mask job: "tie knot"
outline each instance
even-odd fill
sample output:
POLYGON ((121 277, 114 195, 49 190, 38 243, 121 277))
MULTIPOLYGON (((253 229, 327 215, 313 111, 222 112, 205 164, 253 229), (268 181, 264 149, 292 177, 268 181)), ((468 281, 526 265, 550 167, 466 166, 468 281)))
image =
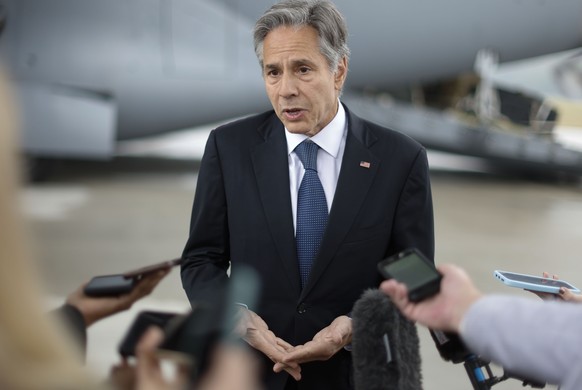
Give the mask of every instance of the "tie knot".
POLYGON ((311 169, 317 171, 317 154, 319 147, 317 144, 309 140, 306 140, 301 143, 295 148, 295 152, 301 161, 305 169, 311 169))

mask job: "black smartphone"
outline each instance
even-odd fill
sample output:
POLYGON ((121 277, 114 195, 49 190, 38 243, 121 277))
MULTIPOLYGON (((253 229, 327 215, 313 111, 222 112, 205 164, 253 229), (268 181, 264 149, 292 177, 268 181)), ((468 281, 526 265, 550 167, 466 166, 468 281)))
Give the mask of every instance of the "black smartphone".
POLYGON ((97 276, 91 279, 84 289, 84 293, 88 296, 95 297, 117 296, 129 293, 135 286, 142 277, 150 273, 164 269, 168 269, 181 264, 182 260, 181 258, 165 261, 144 267, 129 271, 123 274, 107 275, 97 276))
POLYGON ((133 288, 137 282, 137 280, 133 278, 128 278, 123 275, 105 275, 93 277, 85 287, 84 292, 87 296, 96 297, 117 296, 129 293, 133 288))
POLYGON ((190 367, 192 381, 197 378, 206 371, 210 363, 211 351, 218 341, 220 336, 220 327, 222 319, 222 308, 205 302, 194 305, 192 311, 188 314, 177 317, 167 324, 165 330, 165 338, 158 348, 159 353, 173 359, 187 363, 190 367))
POLYGON ((416 248, 409 248, 380 262, 377 267, 384 278, 389 279, 393 278, 407 286, 409 300, 413 302, 418 302, 439 292, 442 277, 435 267, 433 263, 429 260, 416 248))
POLYGON ((137 315, 133 322, 120 343, 118 349, 120 355, 124 357, 135 356, 135 348, 144 333, 150 326, 157 326, 163 330, 171 320, 177 317, 177 313, 153 311, 140 311, 137 315))
POLYGON ((235 303, 243 303, 252 308, 258 302, 260 287, 259 277, 254 270, 244 266, 235 266, 232 270, 228 286, 216 292, 209 300, 192 302, 192 311, 188 314, 179 316, 169 322, 165 328, 165 339, 159 347, 159 353, 190 365, 191 382, 195 383, 200 376, 204 374, 210 363, 211 353, 216 344, 245 344, 234 330, 240 318, 241 306, 235 303))

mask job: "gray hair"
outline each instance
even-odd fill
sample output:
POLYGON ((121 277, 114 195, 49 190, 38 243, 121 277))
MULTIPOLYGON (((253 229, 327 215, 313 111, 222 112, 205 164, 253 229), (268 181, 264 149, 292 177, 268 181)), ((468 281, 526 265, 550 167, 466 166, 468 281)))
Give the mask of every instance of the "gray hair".
POLYGON ((273 30, 282 26, 292 26, 298 28, 304 26, 311 26, 318 32, 320 51, 327 60, 330 70, 335 72, 342 58, 349 59, 350 51, 347 45, 347 26, 344 18, 331 1, 327 0, 284 0, 274 5, 259 18, 254 27, 254 42, 255 52, 262 69, 263 65, 263 45, 265 37, 273 30))

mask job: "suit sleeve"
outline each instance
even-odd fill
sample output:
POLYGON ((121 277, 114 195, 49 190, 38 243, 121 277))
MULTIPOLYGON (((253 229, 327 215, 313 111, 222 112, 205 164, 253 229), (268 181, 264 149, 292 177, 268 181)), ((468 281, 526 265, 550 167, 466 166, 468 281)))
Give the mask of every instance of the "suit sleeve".
POLYGON ((433 208, 428 163, 425 149, 421 148, 418 152, 414 160, 409 172, 399 200, 394 221, 392 238, 389 253, 393 254, 410 247, 416 247, 432 261, 434 258, 434 229, 433 208))
POLYGON ((482 298, 471 307, 463 319, 460 334, 469 348, 476 353, 499 364, 507 371, 522 375, 530 379, 561 385, 565 389, 579 388, 582 383, 582 348, 582 334, 579 327, 582 322, 582 307, 578 304, 559 302, 548 302, 508 296, 488 296, 482 298))
POLYGON ((183 261, 181 268, 181 275, 183 287, 190 301, 205 300, 213 299, 217 290, 223 287, 228 279, 226 272, 229 266, 229 232, 226 199, 222 172, 215 131, 212 131, 209 137, 201 164, 194 200, 191 217, 189 237, 182 255, 183 261))

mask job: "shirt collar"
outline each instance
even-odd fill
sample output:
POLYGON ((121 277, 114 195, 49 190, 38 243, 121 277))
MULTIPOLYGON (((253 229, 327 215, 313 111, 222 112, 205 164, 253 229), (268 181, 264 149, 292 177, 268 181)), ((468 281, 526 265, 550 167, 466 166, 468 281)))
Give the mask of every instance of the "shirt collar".
MULTIPOLYGON (((346 130, 346 113, 344 107, 338 99, 338 110, 335 116, 330 123, 310 139, 314 142, 323 150, 335 158, 337 157, 340 149, 342 139, 346 130)), ((288 154, 291 154, 296 147, 302 142, 309 137, 304 134, 298 134, 290 133, 285 127, 285 132, 288 149, 288 154)))

